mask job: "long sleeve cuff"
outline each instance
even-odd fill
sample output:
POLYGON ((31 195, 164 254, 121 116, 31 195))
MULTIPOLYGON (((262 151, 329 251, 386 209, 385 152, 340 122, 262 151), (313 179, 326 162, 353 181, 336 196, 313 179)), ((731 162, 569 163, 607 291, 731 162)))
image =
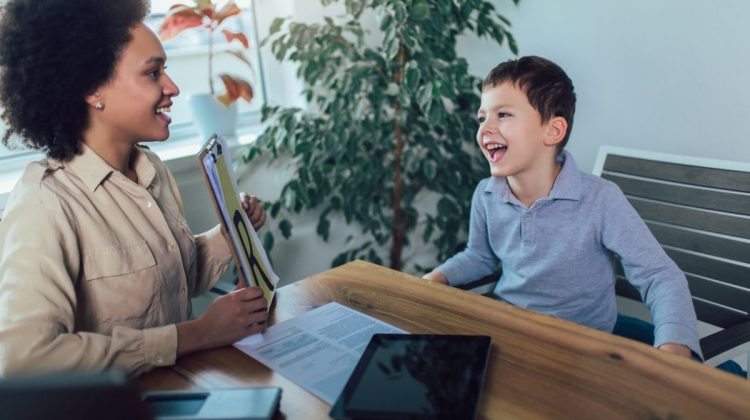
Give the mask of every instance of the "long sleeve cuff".
POLYGON ((457 286, 464 283, 467 279, 463 276, 464 272, 458 265, 454 264, 448 264, 444 263, 436 268, 435 271, 438 271, 444 274, 447 280, 449 285, 453 286, 457 286))
POLYGON ((471 282, 482 278, 493 273, 493 270, 481 264, 477 264, 465 258, 460 258, 460 254, 450 259, 436 268, 435 271, 441 272, 446 276, 449 285, 456 286, 471 282))
POLYGON ((154 366, 167 366, 172 365, 176 362, 177 346, 177 332, 175 323, 161 327, 151 328, 143 330, 144 342, 144 359, 146 364, 154 366))
POLYGON ((667 343, 672 343, 681 344, 689 347, 691 351, 699 356, 703 360, 703 356, 699 344, 699 339, 697 335, 697 330, 681 323, 670 322, 657 326, 654 333, 655 335, 655 339, 654 346, 658 348, 660 346, 667 343))
POLYGON ((227 263, 232 258, 232 254, 228 244, 229 238, 223 235, 220 225, 217 225, 200 235, 203 241, 205 241, 205 245, 210 252, 208 255, 215 260, 223 263, 227 263))

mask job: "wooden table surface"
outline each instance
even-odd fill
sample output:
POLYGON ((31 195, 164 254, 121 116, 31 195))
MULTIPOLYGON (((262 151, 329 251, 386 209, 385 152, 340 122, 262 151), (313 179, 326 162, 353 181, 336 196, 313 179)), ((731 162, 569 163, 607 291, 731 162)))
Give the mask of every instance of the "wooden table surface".
MULTIPOLYGON (((278 289, 272 312, 271 324, 280 322, 332 301, 337 302, 413 333, 480 334, 492 336, 493 344, 480 410, 480 418, 744 418, 750 418, 750 382, 702 364, 665 353, 643 344, 519 308, 465 291, 423 280, 362 261, 356 261, 278 289)), ((181 357, 175 366, 157 369, 141 376, 137 381, 142 391, 184 389, 210 389, 252 386, 278 386, 282 388, 281 415, 291 419, 327 418, 330 406, 233 347, 225 347, 181 357)))

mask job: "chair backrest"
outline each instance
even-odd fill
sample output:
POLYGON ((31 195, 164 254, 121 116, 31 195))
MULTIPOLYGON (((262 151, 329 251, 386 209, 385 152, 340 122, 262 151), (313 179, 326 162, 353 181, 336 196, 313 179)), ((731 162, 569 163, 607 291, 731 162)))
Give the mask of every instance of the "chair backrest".
MULTIPOLYGON (((593 173, 614 182, 620 187, 667 253, 686 274, 696 311, 699 320, 724 328, 750 321, 750 164, 697 158, 604 146, 600 150, 593 173)), ((622 269, 618 268, 617 294, 640 301, 640 294, 623 278, 622 269)))

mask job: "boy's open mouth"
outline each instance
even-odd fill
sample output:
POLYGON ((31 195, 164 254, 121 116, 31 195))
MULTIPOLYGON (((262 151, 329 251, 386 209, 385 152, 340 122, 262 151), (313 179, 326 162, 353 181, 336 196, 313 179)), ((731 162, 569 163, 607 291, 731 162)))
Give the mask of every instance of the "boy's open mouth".
POLYGON ((497 143, 490 143, 485 145, 485 149, 487 150, 487 154, 490 161, 494 163, 498 161, 503 157, 507 150, 507 146, 497 143))

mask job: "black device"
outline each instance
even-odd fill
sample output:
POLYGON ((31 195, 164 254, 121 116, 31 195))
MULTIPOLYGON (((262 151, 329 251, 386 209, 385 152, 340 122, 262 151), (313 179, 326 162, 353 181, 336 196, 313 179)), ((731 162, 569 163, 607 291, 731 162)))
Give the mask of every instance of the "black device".
POLYGON ((281 389, 277 387, 259 387, 251 388, 222 389, 201 391, 170 391, 150 392, 143 394, 143 399, 154 415, 155 420, 209 420, 213 419, 230 420, 255 420, 272 419, 278 409, 281 395, 281 389))
POLYGON ((93 373, 71 372, 17 376, 3 379, 0 383, 0 418, 10 420, 27 420, 46 419, 73 420, 103 418, 118 420, 149 420, 153 417, 141 399, 141 395, 125 374, 119 370, 93 373))
POLYGON ((335 419, 430 419, 438 418, 455 419, 472 419, 476 417, 491 347, 490 336, 461 335, 375 334, 372 338, 331 411, 329 415, 335 419))
POLYGON ((33 420, 44 419, 67 420, 97 419, 122 420, 205 420, 211 419, 242 420, 272 419, 278 409, 282 389, 274 387, 223 389, 200 391, 166 391, 141 394, 124 372, 114 370, 99 372, 66 372, 18 376, 0 380, 0 420, 33 420))

